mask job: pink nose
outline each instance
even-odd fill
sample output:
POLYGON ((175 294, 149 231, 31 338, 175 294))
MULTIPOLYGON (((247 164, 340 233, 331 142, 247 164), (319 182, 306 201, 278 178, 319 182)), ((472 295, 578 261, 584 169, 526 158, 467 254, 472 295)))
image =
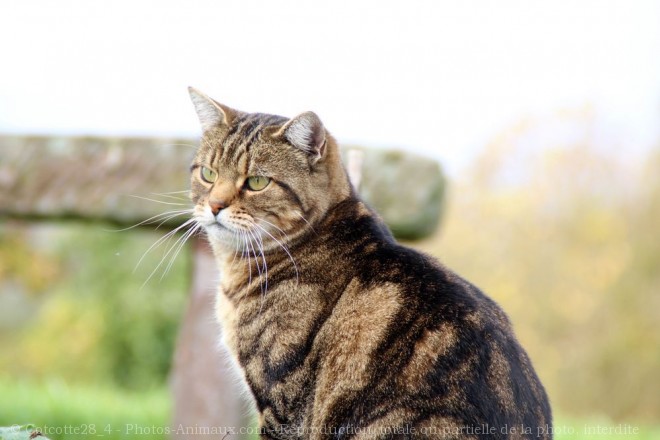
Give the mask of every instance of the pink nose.
POLYGON ((226 208, 227 204, 225 202, 221 201, 214 200, 209 202, 209 205, 214 216, 218 215, 218 214, 221 210, 226 208))

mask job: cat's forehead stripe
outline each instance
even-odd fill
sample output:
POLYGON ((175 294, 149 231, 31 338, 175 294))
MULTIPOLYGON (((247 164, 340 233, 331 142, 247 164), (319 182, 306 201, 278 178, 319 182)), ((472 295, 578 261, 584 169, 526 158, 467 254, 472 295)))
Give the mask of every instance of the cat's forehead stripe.
POLYGON ((209 157, 210 156, 208 163, 212 165, 215 163, 215 160, 218 152, 218 148, 216 148, 212 145, 209 145, 210 151, 209 157))
POLYGON ((245 132, 245 139, 243 143, 243 148, 248 155, 251 147, 259 137, 262 130, 267 127, 284 123, 287 119, 276 115, 261 114, 257 114, 258 118, 252 121, 252 126, 245 132))
POLYGON ((242 132, 243 132, 242 138, 240 144, 236 145, 232 157, 232 163, 238 164, 242 156, 249 151, 249 148, 256 138, 259 132, 259 129, 261 125, 255 118, 244 124, 245 128, 242 132))
POLYGON ((261 125, 259 120, 261 115, 259 114, 244 114, 235 121, 235 125, 231 129, 229 134, 223 143, 223 156, 221 160, 226 163, 236 163, 237 157, 245 145, 252 133, 258 132, 258 129, 261 125))
POLYGON ((251 114, 241 114, 236 119, 230 129, 222 144, 222 149, 219 161, 223 162, 227 162, 227 157, 231 157, 244 138, 244 131, 247 126, 248 128, 251 114))
POLYGON ((266 127, 285 123, 287 118, 275 115, 256 113, 251 114, 244 114, 237 118, 229 133, 223 142, 222 152, 218 162, 229 163, 238 165, 241 161, 243 155, 247 153, 249 158, 249 152, 250 148, 259 137, 260 132, 266 127))

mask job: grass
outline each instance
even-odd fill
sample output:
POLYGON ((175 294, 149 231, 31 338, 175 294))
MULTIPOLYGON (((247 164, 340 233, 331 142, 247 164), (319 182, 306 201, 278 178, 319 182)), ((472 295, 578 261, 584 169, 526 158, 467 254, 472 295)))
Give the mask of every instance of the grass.
POLYGON ((13 380, 0 375, 0 426, 7 426, 32 423, 51 439, 88 439, 94 437, 111 440, 135 438, 136 433, 146 439, 167 439, 166 430, 169 426, 171 399, 166 389, 157 389, 146 392, 134 393, 107 386, 70 385, 58 380, 48 380, 40 383, 24 380, 13 380))
MULTIPOLYGON (((169 418, 171 411, 171 398, 167 389, 163 388, 144 392, 131 392, 110 386, 72 385, 55 379, 38 382, 31 380, 14 380, 0 375, 0 426, 33 423, 52 439, 88 439, 94 437, 107 440, 136 438, 153 439, 167 439, 170 429, 169 418)), ((553 427, 556 440, 648 440, 660 438, 660 424, 650 425, 614 422, 603 417, 582 418, 557 416, 553 427)))
POLYGON ((660 438, 660 424, 642 424, 631 422, 615 422, 605 417, 598 417, 594 416, 582 418, 560 416, 555 418, 554 429, 555 439, 560 440, 652 440, 660 438))

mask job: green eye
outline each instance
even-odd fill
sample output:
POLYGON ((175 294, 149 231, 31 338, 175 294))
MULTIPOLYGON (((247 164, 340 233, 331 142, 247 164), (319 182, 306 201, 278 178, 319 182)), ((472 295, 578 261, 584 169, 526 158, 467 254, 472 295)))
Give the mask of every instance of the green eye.
POLYGON ((250 190, 255 191, 260 191, 264 189, 270 182, 270 178, 262 176, 251 176, 253 177, 248 177, 246 181, 246 185, 250 190))
POLYGON ((206 167, 201 167, 201 178, 205 181, 209 183, 214 183, 217 178, 217 173, 214 171, 206 167))

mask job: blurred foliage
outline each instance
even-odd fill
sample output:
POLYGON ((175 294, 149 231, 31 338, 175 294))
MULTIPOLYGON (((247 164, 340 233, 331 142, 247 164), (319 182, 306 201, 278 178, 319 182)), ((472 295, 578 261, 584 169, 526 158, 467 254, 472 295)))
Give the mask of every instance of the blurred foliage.
POLYGON ((96 225, 70 224, 66 226, 27 228, 6 225, 0 231, 3 267, 21 268, 4 272, 0 282, 6 296, 17 290, 26 292, 47 291, 40 302, 23 304, 25 311, 14 305, 12 313, 25 315, 18 326, 3 329, 0 340, 5 343, 0 354, 0 370, 19 376, 47 377, 55 375, 71 381, 107 381, 130 389, 141 390, 162 385, 169 371, 178 325, 185 306, 188 283, 188 264, 187 251, 176 259, 170 272, 161 282, 159 273, 144 283, 163 255, 157 251, 148 253, 134 274, 134 269, 141 256, 160 235, 153 233, 127 231, 113 232, 96 225))
POLYGON ((32 248, 25 240, 25 234, 4 234, 0 232, 0 280, 6 279, 10 277, 23 285, 28 293, 42 292, 48 289, 56 279, 60 271, 56 259, 50 258, 32 248))
POLYGON ((518 336, 532 358, 555 408, 573 415, 605 414, 617 420, 636 419, 657 420, 660 413, 660 382, 657 378, 660 361, 660 269, 660 148, 645 157, 625 155, 626 149, 606 148, 594 145, 589 117, 574 116, 559 118, 559 125, 571 126, 567 142, 550 143, 541 137, 550 131, 543 123, 527 121, 501 135, 450 189, 447 222, 439 235, 422 244, 422 248, 440 257, 444 263, 477 285, 501 304, 512 320, 518 336))

